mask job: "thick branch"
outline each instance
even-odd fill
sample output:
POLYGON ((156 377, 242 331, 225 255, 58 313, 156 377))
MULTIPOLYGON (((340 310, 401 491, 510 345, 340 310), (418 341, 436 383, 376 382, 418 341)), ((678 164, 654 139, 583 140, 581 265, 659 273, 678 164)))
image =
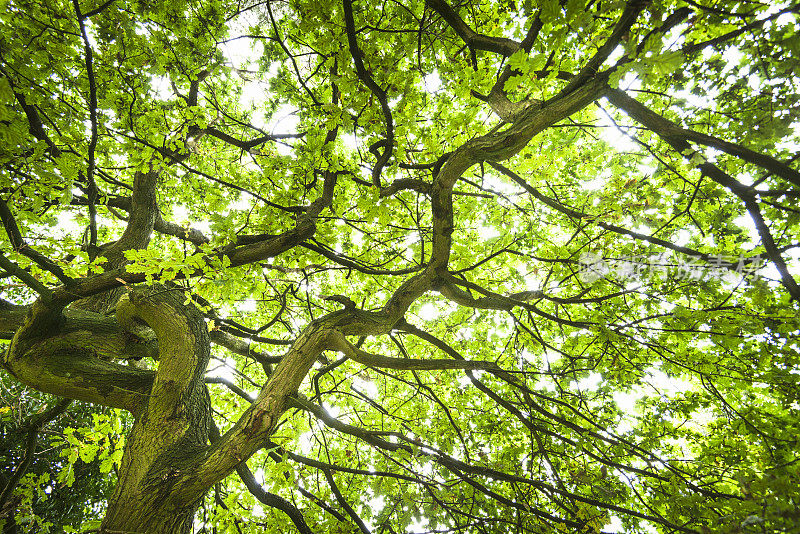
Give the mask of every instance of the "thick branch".
POLYGON ((201 246, 210 242, 209 238, 204 235, 201 231, 195 228, 188 228, 164 219, 159 210, 156 215, 156 219, 154 223, 154 230, 163 234, 172 236, 189 242, 197 246, 201 246))
POLYGON ((86 19, 98 14, 102 12, 110 6, 115 0, 108 0, 96 8, 82 15, 85 20, 86 19))
POLYGON ((134 177, 133 190, 131 201, 130 217, 122 236, 101 254, 107 258, 106 268, 115 269, 125 264, 124 251, 146 248, 149 243, 158 211, 156 200, 156 186, 160 172, 152 168, 148 173, 137 172, 134 177))
MULTIPOLYGON (((107 273, 122 269, 127 262, 124 253, 129 250, 139 250, 147 248, 151 237, 158 209, 156 201, 156 187, 159 171, 152 169, 148 173, 135 172, 131 201, 130 218, 120 239, 111 244, 100 253, 106 260, 104 267, 107 273)), ((115 286, 107 287, 102 294, 96 294, 78 295, 91 297, 77 305, 84 309, 102 312, 112 309, 123 292, 115 286)))
MULTIPOLYGON (((14 94, 25 114, 29 124, 29 133, 39 140, 45 142, 48 146, 53 156, 57 157, 61 155, 61 151, 50 138, 45 130, 37 107, 28 103, 24 94, 20 93, 15 90, 14 94)), ((12 79, 5 70, 0 67, 0 72, 2 72, 13 88, 14 86, 12 79)))
POLYGON ((596 53, 584 66, 579 72, 560 92, 558 96, 568 94, 582 85, 591 78, 597 74, 598 70, 613 51, 620 43, 622 39, 627 33, 635 22, 642 10, 649 4, 649 0, 631 0, 627 3, 623 12, 606 42, 600 47, 596 53))
POLYGON ((313 364, 323 351, 335 347, 333 336, 350 335, 375 335, 387 333, 400 321, 413 301, 430 288, 433 275, 429 269, 405 282, 393 295, 380 311, 370 312, 352 308, 333 312, 309 324, 285 354, 254 402, 227 433, 204 454, 199 467, 194 475, 184 480, 187 492, 199 496, 209 487, 223 478, 241 462, 249 457, 260 448, 273 431, 282 415, 290 405, 291 399, 313 364))
POLYGON ((521 49, 521 44, 511 39, 484 35, 476 32, 465 23, 454 9, 443 0, 426 0, 426 5, 432 9, 442 17, 447 23, 471 49, 488 51, 497 53, 505 56, 509 56, 521 49))
POLYGON ((154 372, 104 361, 97 358, 88 350, 80 350, 84 347, 91 347, 90 333, 85 331, 84 336, 77 336, 49 342, 45 350, 27 351, 20 357, 10 351, 3 362, 3 367, 18 380, 42 392, 110 407, 125 409, 132 413, 138 413, 148 397, 154 380, 154 372))
MULTIPOLYGON (((783 162, 772 157, 752 150, 735 143, 729 142, 710 135, 683 128, 675 124, 664 121, 664 127, 658 134, 663 137, 673 137, 683 139, 687 141, 714 148, 728 154, 742 159, 750 163, 761 167, 777 176, 781 177, 800 188, 800 173, 783 162)), ((618 102, 622 102, 622 97, 618 97, 618 102)), ((629 104, 629 108, 635 105, 629 104)))
MULTIPOLYGON (((26 309, 27 314, 17 328, 10 347, 3 357, 2 366, 18 380, 39 390, 59 396, 125 409, 136 414, 148 398, 154 379, 154 372, 110 362, 115 359, 139 359, 156 356, 156 344, 144 342, 120 328, 114 318, 75 309, 47 318, 47 312, 34 310, 45 306, 38 301, 26 309)), ((20 310, 16 308, 10 311, 14 320, 18 319, 20 310)))
POLYGON ((226 476, 230 472, 259 449, 275 428, 280 417, 288 407, 287 400, 293 395, 319 355, 326 346, 329 333, 326 322, 319 320, 311 323, 296 341, 275 369, 269 380, 252 404, 226 434, 209 448, 200 460, 199 466, 191 476, 182 481, 185 491, 198 497, 209 487, 226 476))
POLYGON ((424 194, 428 194, 430 190, 430 184, 422 180, 411 178, 401 178, 394 181, 388 186, 382 189, 380 192, 380 197, 389 197, 401 191, 412 190, 424 194))
MULTIPOLYGON (((277 236, 265 236, 263 240, 225 250, 206 260, 210 263, 215 263, 224 258, 229 267, 235 267, 274 257, 300 244, 315 232, 317 219, 321 211, 331 204, 336 180, 336 173, 326 173, 322 195, 310 205, 295 227, 277 236)), ((77 280, 69 286, 61 286, 53 290, 52 308, 63 307, 77 300, 110 290, 126 284, 134 284, 144 282, 147 277, 142 273, 129 273, 123 266, 114 270, 108 270, 104 273, 77 280)), ((137 226, 132 217, 127 227, 137 226)), ((124 234, 117 244, 126 239, 124 234)), ((199 270, 197 276, 203 273, 199 270)))
POLYGON ((225 256, 229 259, 231 268, 275 256, 301 243, 315 234, 317 219, 322 210, 331 205, 334 191, 337 180, 337 173, 326 172, 323 185, 323 192, 308 208, 305 214, 299 219, 296 227, 280 235, 247 245, 239 246, 225 252, 225 256))
MULTIPOLYGON (((63 307, 79 299, 105 292, 123 285, 140 283, 146 280, 145 274, 128 272, 124 266, 120 268, 77 280, 71 286, 59 286, 53 290, 52 305, 63 307)), ((298 245, 309 235, 313 234, 314 226, 304 221, 299 228, 294 228, 282 234, 246 246, 238 247, 226 252, 218 254, 219 257, 226 257, 231 260, 229 266, 234 267, 251 263, 274 257, 298 245)), ((218 262, 218 258, 208 258, 208 262, 218 262)), ((197 275, 201 274, 200 270, 197 275)))
POLYGON ((597 78, 588 82, 567 95, 555 98, 539 106, 530 106, 516 116, 512 125, 504 130, 492 133, 470 140, 459 147, 443 164, 434 181, 431 196, 434 217, 433 224, 434 231, 431 266, 436 269, 446 266, 448 260, 451 240, 450 236, 453 231, 451 190, 453 186, 466 170, 481 161, 498 162, 513 156, 526 146, 535 135, 552 125, 580 110, 593 101, 600 97, 605 87, 605 82, 597 78))
MULTIPOLYGON (((753 220, 767 254, 780 274, 783 284, 794 300, 800 300, 800 287, 790 273, 761 212, 753 188, 744 185, 723 171, 717 166, 706 160, 696 166, 702 173, 729 190, 741 200, 753 220)), ((627 113, 635 120, 652 131, 689 160, 696 154, 687 137, 683 134, 683 130, 620 90, 610 89, 607 94, 609 101, 627 113)))
POLYGON ((24 320, 29 308, 26 306, 15 305, 4 300, 0 299, 0 339, 11 339, 18 328, 24 324, 24 320))
POLYGON ((599 80, 593 80, 583 85, 568 95, 553 98, 541 105, 530 107, 516 117, 512 125, 504 130, 487 134, 469 141, 457 149, 444 164, 439 172, 446 184, 454 184, 464 171, 480 161, 501 161, 511 157, 520 151, 538 133, 582 109, 601 96, 605 83, 599 80))
POLYGON ((522 294, 522 298, 516 298, 495 293, 473 283, 453 277, 449 277, 441 282, 437 289, 444 296, 461 305, 473 308, 509 311, 516 307, 521 307, 544 318, 566 326, 584 329, 590 327, 596 323, 586 322, 580 322, 558 317, 540 309, 534 304, 527 302, 531 296, 526 292, 522 294), (470 293, 459 288, 458 285, 462 285, 484 295, 483 297, 474 298, 470 293))

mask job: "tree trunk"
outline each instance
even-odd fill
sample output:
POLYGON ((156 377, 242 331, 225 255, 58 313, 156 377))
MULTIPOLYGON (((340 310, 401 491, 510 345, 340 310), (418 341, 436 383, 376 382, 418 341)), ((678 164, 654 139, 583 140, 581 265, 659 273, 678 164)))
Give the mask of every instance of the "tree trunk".
POLYGON ((198 459, 207 448, 210 423, 210 401, 203 377, 210 353, 208 334, 203 318, 197 310, 183 305, 183 296, 180 291, 158 287, 144 292, 131 293, 120 300, 117 309, 117 319, 123 326, 145 321, 157 335, 159 347, 159 369, 147 402, 138 414, 127 440, 119 472, 119 479, 103 522, 103 532, 168 533, 182 534, 190 532, 193 518, 203 496, 195 492, 187 494, 178 482, 196 467, 198 459))
POLYGON ((210 400, 204 384, 200 383, 188 397, 187 401, 176 408, 173 415, 166 420, 153 417, 148 411, 137 419, 132 430, 128 436, 119 473, 119 480, 111 498, 103 524, 103 532, 134 532, 138 534, 151 534, 166 533, 183 534, 191 532, 193 518, 202 498, 196 494, 186 495, 178 481, 196 466, 196 461, 206 448, 210 421, 210 400), (169 447, 164 444, 182 433, 182 438, 175 440, 169 447))
POLYGON ((109 515, 113 512, 109 510, 101 530, 102 534, 189 534, 192 530, 193 518, 197 509, 197 505, 186 508, 177 508, 160 503, 152 503, 153 507, 133 506, 127 506, 117 507, 114 511, 114 516, 109 515))

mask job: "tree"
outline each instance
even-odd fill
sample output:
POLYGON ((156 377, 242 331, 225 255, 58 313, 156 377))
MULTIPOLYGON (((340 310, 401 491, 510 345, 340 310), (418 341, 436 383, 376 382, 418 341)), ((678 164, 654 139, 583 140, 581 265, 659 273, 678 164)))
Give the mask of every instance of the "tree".
MULTIPOLYGON (((720 1, 481 2, 333 0, 150 2, 12 0, 0 14, 0 129, 3 170, 0 187, 3 369, 11 378, 41 392, 115 410, 95 431, 125 452, 85 453, 116 477, 101 518, 82 527, 106 533, 284 532, 796 532, 800 523, 797 236, 800 39, 796 4, 720 1)), ((57 400, 25 427, 29 439, 69 403, 57 400)), ((11 459, 22 476, 36 449, 11 459)), ((18 478, 5 480, 4 499, 18 488, 18 478)), ((64 437, 56 447, 82 446, 64 437)))

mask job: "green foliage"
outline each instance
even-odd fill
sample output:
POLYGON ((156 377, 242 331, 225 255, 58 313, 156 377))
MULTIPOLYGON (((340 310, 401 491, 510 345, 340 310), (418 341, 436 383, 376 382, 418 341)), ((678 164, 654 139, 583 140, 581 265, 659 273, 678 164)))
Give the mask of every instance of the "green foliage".
MULTIPOLYGON (((0 517, 6 531, 12 531, 14 525, 23 532, 66 532, 71 527, 83 524, 95 518, 113 486, 116 473, 110 469, 104 470, 103 463, 113 457, 118 462, 126 429, 125 419, 111 413, 103 413, 85 403, 71 406, 69 413, 56 419, 42 429, 32 462, 27 472, 22 476, 13 496, 13 517, 0 517), (87 445, 96 452, 92 457, 86 452, 78 452, 87 445), (107 447, 108 443, 115 443, 117 447, 107 447)), ((1 469, 0 485, 5 486, 14 469, 18 466, 25 454, 26 421, 45 410, 48 398, 44 395, 12 383, 3 375, 2 380, 2 405, 0 409, 0 461, 1 469)))
POLYGON ((74 473, 73 466, 79 460, 87 465, 95 460, 99 461, 99 469, 102 474, 108 474, 114 467, 118 468, 120 463, 124 446, 124 438, 120 437, 122 432, 121 421, 118 417, 112 417, 101 414, 92 414, 93 428, 76 429, 68 427, 64 429, 63 436, 59 436, 52 440, 51 444, 61 450, 61 455, 67 459, 67 464, 57 476, 57 480, 71 487, 74 481, 74 473))
MULTIPOLYGON (((605 89, 566 118, 553 121, 502 163, 481 156, 454 182, 447 268, 385 333, 348 339, 367 353, 418 360, 461 357, 496 364, 506 372, 452 370, 416 371, 365 366, 330 349, 320 354, 299 392, 330 417, 291 406, 266 448, 247 462, 262 488, 294 504, 314 532, 360 532, 355 515, 373 532, 795 532, 800 521, 800 379, 798 306, 786 277, 798 278, 798 185, 762 163, 730 152, 733 144, 796 169, 800 121, 798 8, 780 3, 651 1, 586 75, 624 91, 673 126, 659 129, 614 103, 605 89), (709 173, 710 164, 746 189, 744 196, 709 173), (588 276, 582 261, 589 254, 606 270, 588 276)), ((354 2, 356 54, 386 102, 356 71, 341 2, 297 0, 282 2, 80 2, 92 57, 91 75, 73 2, 10 0, 0 11, 0 195, 28 244, 75 279, 118 268, 146 283, 171 283, 203 312, 214 341, 208 373, 232 384, 209 383, 215 421, 224 433, 243 415, 274 370, 266 357, 281 356, 314 321, 343 308, 331 295, 345 295, 360 309, 377 313, 432 261, 436 223, 434 187, 448 157, 513 128, 492 111, 497 93, 530 106, 517 117, 549 112, 570 79, 602 51, 627 7, 623 1, 447 2, 464 24, 493 43, 522 42, 532 27, 542 26, 528 48, 501 54, 463 36, 432 1, 354 2), (134 179, 157 171, 155 231, 114 258, 103 255, 132 228, 134 179), (305 220, 334 175, 332 200, 311 223, 305 220), (391 130, 392 151, 375 188, 371 176, 391 130)), ((127 418, 79 407, 46 428, 33 463, 14 491, 15 522, 32 532, 92 531, 121 465, 127 418)), ((287 513, 261 503, 234 473, 209 491, 196 517, 201 532, 295 532, 287 513)), ((43 400, 0 407, 9 472, 23 461, 23 444, 13 428, 43 400)), ((25 273, 51 288, 61 284, 54 273, 0 232, 0 251, 25 273)), ((33 303, 36 287, 3 267, 0 298, 19 304, 33 303)))

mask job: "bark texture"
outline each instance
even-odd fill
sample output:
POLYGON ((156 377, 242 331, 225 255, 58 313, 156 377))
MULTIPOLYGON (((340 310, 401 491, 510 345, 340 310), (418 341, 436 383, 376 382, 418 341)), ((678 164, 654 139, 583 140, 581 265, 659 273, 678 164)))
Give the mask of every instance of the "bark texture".
POLYGON ((182 472, 191 469, 199 453, 206 447, 210 423, 210 400, 202 378, 209 360, 209 339, 203 316, 193 306, 184 306, 182 292, 155 286, 145 291, 136 291, 122 297, 117 305, 117 320, 131 329, 141 320, 154 330, 159 340, 159 365, 150 394, 137 416, 123 454, 119 480, 109 504, 103 527, 106 531, 184 533, 190 532, 193 518, 202 495, 188 494, 176 484, 182 472))

